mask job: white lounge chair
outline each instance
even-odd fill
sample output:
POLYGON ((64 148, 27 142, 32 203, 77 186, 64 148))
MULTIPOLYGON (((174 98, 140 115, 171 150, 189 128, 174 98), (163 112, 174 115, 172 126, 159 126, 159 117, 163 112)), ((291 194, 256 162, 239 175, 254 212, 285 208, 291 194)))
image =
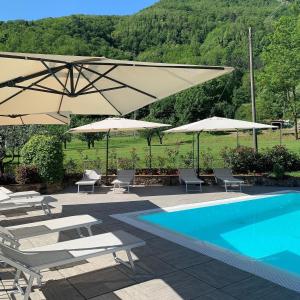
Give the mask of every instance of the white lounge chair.
POLYGON ((234 177, 231 170, 227 168, 217 168, 215 169, 214 170, 214 176, 217 184, 220 181, 224 183, 225 190, 226 192, 231 191, 235 191, 232 189, 228 189, 228 187, 238 186, 241 193, 242 189, 242 184, 245 182, 242 180, 238 179, 234 177))
POLYGON ((193 169, 179 169, 179 179, 180 183, 184 183, 186 187, 186 192, 193 191, 198 191, 202 192, 202 183, 204 183, 204 181, 198 178, 196 171, 193 169), (192 186, 199 185, 199 189, 188 189, 189 184, 190 185, 194 185, 192 186))
POLYGON ((41 285, 42 276, 41 271, 47 269, 61 266, 72 263, 84 261, 90 258, 108 254, 112 254, 116 262, 121 263, 135 271, 134 263, 131 254, 131 249, 145 245, 144 241, 124 231, 117 231, 66 241, 35 248, 27 249, 22 251, 11 247, 0 242, 0 259, 4 262, 13 267, 16 268, 16 274, 14 282, 14 287, 17 287, 20 292, 22 291, 18 283, 21 273, 22 272, 29 275, 28 284, 23 299, 28 300, 31 289, 36 278, 38 285, 41 285), (124 261, 117 257, 116 253, 122 251, 126 251, 128 257, 129 263, 124 261))
POLYGON ((49 203, 56 202, 58 201, 54 198, 50 196, 38 196, 27 198, 11 198, 0 193, 0 211, 12 210, 15 209, 40 206, 43 210, 45 214, 51 215, 51 208, 49 204, 49 203))
POLYGON ((83 236, 80 230, 81 228, 85 228, 90 236, 92 235, 91 227, 98 224, 103 222, 89 215, 77 215, 73 216, 60 218, 18 225, 14 226, 4 227, 0 226, 0 238, 4 241, 10 242, 12 246, 18 248, 20 245, 19 240, 22 239, 51 233, 64 231, 73 229, 77 230, 80 236, 83 236))
POLYGON ((4 187, 0 187, 0 191, 8 195, 12 198, 24 197, 28 197, 39 196, 40 194, 39 192, 35 191, 31 190, 33 191, 14 192, 4 187))
POLYGON ((76 184, 78 187, 78 194, 80 191, 80 186, 92 186, 92 188, 91 192, 94 192, 95 183, 96 184, 101 181, 101 174, 94 170, 85 170, 83 177, 80 181, 76 182, 76 184))
POLYGON ((128 192, 130 191, 130 186, 134 181, 135 174, 135 170, 119 170, 117 175, 117 179, 116 179, 112 182, 113 184, 113 191, 115 192, 116 189, 121 189, 122 187, 126 187, 128 192))

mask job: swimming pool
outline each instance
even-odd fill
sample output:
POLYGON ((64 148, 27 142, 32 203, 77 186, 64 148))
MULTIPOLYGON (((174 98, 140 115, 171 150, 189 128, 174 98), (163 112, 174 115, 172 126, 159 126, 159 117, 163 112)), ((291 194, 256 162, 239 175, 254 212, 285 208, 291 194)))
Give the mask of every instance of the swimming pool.
POLYGON ((172 208, 167 211, 158 210, 135 213, 128 215, 122 220, 200 252, 213 257, 282 285, 300 292, 300 193, 291 192, 277 195, 271 195, 240 199, 239 201, 235 199, 225 200, 220 203, 216 202, 183 207, 172 208))

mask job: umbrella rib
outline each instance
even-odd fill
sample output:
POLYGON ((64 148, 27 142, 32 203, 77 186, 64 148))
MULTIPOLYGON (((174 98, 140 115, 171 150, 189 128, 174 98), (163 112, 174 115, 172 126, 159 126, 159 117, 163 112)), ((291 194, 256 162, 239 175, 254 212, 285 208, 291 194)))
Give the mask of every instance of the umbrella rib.
MULTIPOLYGON (((51 75, 48 70, 43 70, 29 75, 17 77, 4 82, 0 83, 0 88, 7 87, 15 87, 13 86, 17 83, 20 83, 31 79, 39 77, 45 75, 51 75)), ((55 73, 65 68, 65 66, 60 66, 51 69, 53 73, 55 73)))
MULTIPOLYGON (((53 72, 53 70, 42 60, 41 62, 44 66, 49 72, 59 83, 64 89, 64 91, 65 89, 70 96, 71 93, 70 92, 64 85, 60 80, 55 73, 57 72, 53 72)), ((67 66, 64 67, 67 68, 67 66)))
POLYGON ((67 125, 69 123, 67 123, 60 119, 52 115, 47 114, 49 117, 53 119, 58 121, 67 125))
POLYGON ((82 64, 79 71, 78 70, 78 75, 75 85, 75 91, 76 91, 79 81, 82 71, 82 64))
POLYGON ((20 118, 20 119, 22 123, 22 125, 26 125, 25 124, 23 120, 21 115, 20 118))
POLYGON ((102 89, 98 91, 97 90, 88 92, 83 93, 86 95, 87 94, 91 94, 99 92, 104 92, 113 90, 122 89, 126 87, 124 86, 119 86, 121 87, 117 87, 102 89))
POLYGON ((141 90, 127 84, 117 80, 111 77, 100 73, 91 69, 84 67, 82 67, 86 70, 96 74, 100 76, 102 75, 105 78, 121 85, 123 85, 123 86, 136 91, 154 99, 157 99, 157 97, 153 95, 141 90))
MULTIPOLYGON (((32 87, 28 87, 17 85, 14 86, 17 88, 28 90, 31 90, 41 92, 50 93, 57 94, 61 95, 62 93, 62 92, 50 89, 45 90, 45 88, 43 87, 39 89, 39 88, 32 87)), ((69 94, 65 94, 63 95, 67 95, 69 94)))
MULTIPOLYGON (((12 95, 0 102, 0 106, 1 105, 5 103, 13 98, 18 95, 22 93, 28 89, 28 87, 24 88, 12 95)), ((51 76, 52 75, 48 73, 47 75, 35 82, 28 86, 31 87, 36 84, 51 76)))
MULTIPOLYGON (((77 92, 77 94, 79 94, 86 91, 87 88, 94 86, 94 82, 95 83, 103 78, 103 77, 111 72, 119 66, 116 65, 112 67, 104 73, 102 74, 104 75, 99 75, 99 77, 90 82, 87 86, 83 87, 82 89, 77 92)), ((82 64, 81 66, 81 71, 82 69, 83 68, 84 68, 82 64)))
MULTIPOLYGON (((59 103, 58 112, 59 114, 62 105, 63 99, 65 95, 63 94, 62 93, 61 98, 59 103)), ((68 79, 70 75, 70 69, 68 72, 64 86, 64 87, 66 87, 68 80, 68 79)), ((65 88, 64 89, 63 91, 65 91, 65 88)))
MULTIPOLYGON (((93 83, 92 85, 99 93, 111 106, 118 114, 122 115, 122 113, 108 100, 96 86, 95 87, 93 83)), ((82 76, 89 82, 91 81, 86 77, 84 73, 82 73, 82 76)), ((74 67, 78 70, 76 65, 75 67, 74 65, 74 67)), ((83 67, 84 69, 86 68, 84 67, 83 67)))

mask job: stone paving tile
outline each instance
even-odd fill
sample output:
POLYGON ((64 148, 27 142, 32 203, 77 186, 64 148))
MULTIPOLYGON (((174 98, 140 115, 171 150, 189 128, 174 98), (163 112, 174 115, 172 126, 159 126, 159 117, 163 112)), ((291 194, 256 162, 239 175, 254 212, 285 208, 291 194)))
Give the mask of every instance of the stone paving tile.
POLYGON ((181 271, 176 271, 176 272, 163 276, 159 277, 179 295, 184 299, 192 299, 198 296, 200 296, 215 290, 216 289, 206 283, 196 278, 181 271))
POLYGON ((148 256, 150 257, 145 257, 142 259, 136 262, 136 264, 139 268, 140 267, 151 274, 152 274, 155 276, 159 276, 170 273, 175 271, 176 269, 169 265, 165 263, 156 257, 154 256, 148 256))
POLYGON ((41 293, 44 295, 47 300, 82 300, 86 298, 78 292, 68 281, 64 279, 65 280, 49 281, 44 285, 43 285, 41 289, 41 293))
POLYGON ((136 271, 135 272, 127 267, 121 264, 117 265, 116 268, 122 272, 131 279, 135 281, 137 283, 139 283, 150 280, 154 278, 154 275, 148 271, 142 268, 137 265, 134 267, 136 267, 136 271))
POLYGON ((184 271, 196 277, 213 286, 217 288, 221 288, 235 282, 240 281, 247 278, 251 276, 251 274, 238 269, 216 260, 211 260, 209 262, 193 266, 186 269, 184 271))
POLYGON ((103 269, 98 271, 92 272, 77 276, 72 277, 67 280, 80 292, 81 296, 82 295, 87 299, 116 290, 121 289, 127 286, 135 284, 135 281, 134 281, 128 277, 122 272, 115 268, 109 268, 103 269))
MULTIPOLYGON (((207 293, 209 294, 202 295, 199 297, 194 298, 193 300, 237 300, 237 298, 235 298, 219 290, 214 290, 214 291, 207 293)), ((273 300, 271 299, 270 299, 268 300, 273 300)))
POLYGON ((157 255, 158 258, 174 267, 174 268, 178 269, 182 269, 186 268, 203 263, 204 263, 209 261, 213 259, 209 257, 188 249, 177 248, 173 247, 175 248, 171 251, 159 253, 157 255))
POLYGON ((288 289, 279 286, 259 277, 253 276, 252 277, 235 283, 227 286, 220 290, 222 290, 229 294, 238 299, 245 300, 300 300, 300 294, 288 289))

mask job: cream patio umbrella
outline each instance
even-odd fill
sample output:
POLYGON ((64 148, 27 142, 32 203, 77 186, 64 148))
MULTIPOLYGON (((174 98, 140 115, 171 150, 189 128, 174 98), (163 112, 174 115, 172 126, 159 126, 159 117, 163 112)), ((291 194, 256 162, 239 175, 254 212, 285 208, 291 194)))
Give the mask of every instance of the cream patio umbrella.
POLYGON ((0 126, 6 126, 13 125, 11 126, 24 125, 31 125, 35 124, 40 125, 69 125, 70 121, 69 115, 66 113, 46 113, 42 114, 33 114, 11 115, 0 115, 0 126))
POLYGON ((20 53, 0 52, 0 115, 25 114, 69 111, 73 114, 116 115, 124 115, 178 92, 232 72, 234 68, 228 67, 169 64, 127 61, 110 59, 103 57, 90 57, 55 55, 20 53))
POLYGON ((264 124, 232 119, 227 118, 215 117, 204 119, 199 121, 181 126, 165 131, 165 132, 170 133, 180 133, 197 132, 197 169, 199 174, 200 164, 200 152, 199 137, 201 132, 207 132, 230 131, 235 131, 238 133, 239 130, 262 129, 268 129, 277 128, 274 126, 264 124))
MULTIPOLYGON (((152 129, 172 126, 167 124, 149 122, 138 120, 134 120, 122 118, 108 118, 101 121, 92 123, 82 126, 70 129, 69 132, 72 133, 88 133, 105 132, 106 134, 106 179, 107 181, 108 169, 108 161, 109 139, 109 134, 112 132, 124 132, 142 130, 152 129)), ((149 147, 150 155, 151 160, 151 142, 149 147)))

